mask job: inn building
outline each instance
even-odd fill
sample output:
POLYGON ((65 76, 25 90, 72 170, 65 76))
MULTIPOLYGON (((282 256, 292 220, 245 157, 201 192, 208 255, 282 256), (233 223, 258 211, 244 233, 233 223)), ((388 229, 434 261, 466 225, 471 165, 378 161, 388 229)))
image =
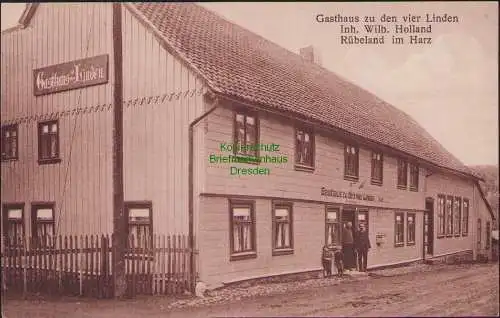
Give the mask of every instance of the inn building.
POLYGON ((370 93, 322 67, 314 50, 310 46, 295 54, 219 16, 201 6, 191 3, 139 3, 122 5, 122 62, 116 63, 113 53, 112 4, 106 3, 28 4, 17 26, 1 33, 1 130, 2 134, 1 175, 2 234, 8 236, 66 235, 112 233, 113 225, 112 150, 114 67, 123 68, 123 117, 124 199, 129 233, 188 234, 191 214, 197 254, 198 280, 212 286, 259 277, 320 270, 320 251, 324 244, 341 245, 340 230, 346 221, 367 226, 372 246, 368 259, 368 269, 461 253, 476 256, 489 253, 489 232, 494 216, 478 183, 479 179, 408 115, 370 93), (221 154, 220 143, 246 145, 279 144, 279 152, 271 153, 248 147, 230 154, 243 157, 284 156, 287 162, 211 163, 209 157, 221 154), (269 168, 269 175, 231 174, 230 168, 269 168))

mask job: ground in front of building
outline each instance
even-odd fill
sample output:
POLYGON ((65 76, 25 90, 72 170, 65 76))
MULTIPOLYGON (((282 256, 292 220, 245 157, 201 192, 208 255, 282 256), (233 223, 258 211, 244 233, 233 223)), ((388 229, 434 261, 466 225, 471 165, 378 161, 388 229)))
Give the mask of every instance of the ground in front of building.
POLYGON ((242 297, 236 289, 230 290, 234 297, 223 303, 196 307, 172 308, 180 300, 175 301, 161 297, 151 297, 129 301, 69 299, 55 301, 47 300, 21 300, 9 297, 3 304, 3 317, 13 318, 20 317, 93 317, 100 318, 123 317, 203 317, 266 316, 447 316, 498 316, 499 308, 499 272, 498 262, 487 264, 443 265, 434 265, 423 270, 389 270, 375 271, 369 278, 357 279, 347 278, 334 283, 324 283, 327 279, 318 279, 307 288, 287 289, 291 285, 275 284, 250 288, 273 289, 277 292, 263 296, 242 297))

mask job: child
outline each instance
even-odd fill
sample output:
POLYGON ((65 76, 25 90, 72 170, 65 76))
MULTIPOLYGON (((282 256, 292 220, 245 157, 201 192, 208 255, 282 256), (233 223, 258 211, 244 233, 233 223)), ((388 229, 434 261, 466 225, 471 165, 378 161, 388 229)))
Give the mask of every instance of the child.
POLYGON ((323 246, 322 255, 322 259, 323 273, 324 277, 330 277, 332 274, 332 266, 333 254, 330 248, 326 245, 323 246))
POLYGON ((335 265, 337 269, 338 276, 342 276, 343 274, 344 269, 343 258, 343 254, 341 250, 335 248, 333 251, 334 258, 335 262, 335 265))

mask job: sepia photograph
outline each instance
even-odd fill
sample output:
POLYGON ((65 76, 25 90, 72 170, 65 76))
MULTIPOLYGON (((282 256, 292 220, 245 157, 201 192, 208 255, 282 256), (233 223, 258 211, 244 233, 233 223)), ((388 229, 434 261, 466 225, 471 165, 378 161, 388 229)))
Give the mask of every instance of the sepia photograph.
POLYGON ((1 3, 1 209, 1 317, 27 317, 112 318, 151 317, 499 317, 499 189, 498 2, 440 2, 81 2, 1 3))

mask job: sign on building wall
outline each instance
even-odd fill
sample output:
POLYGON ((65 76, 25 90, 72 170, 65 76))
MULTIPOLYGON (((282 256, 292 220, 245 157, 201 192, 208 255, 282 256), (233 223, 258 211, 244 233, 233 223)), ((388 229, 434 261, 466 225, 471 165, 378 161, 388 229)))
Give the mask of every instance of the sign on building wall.
POLYGON ((106 83, 108 82, 108 55, 106 54, 55 65, 45 67, 34 70, 33 74, 34 78, 34 94, 37 96, 75 89, 106 83))
POLYGON ((334 189, 328 189, 322 186, 321 191, 321 195, 323 196, 338 197, 336 198, 353 199, 367 201, 377 201, 382 202, 385 200, 381 197, 378 197, 373 195, 369 195, 364 193, 349 192, 333 190, 334 189))

